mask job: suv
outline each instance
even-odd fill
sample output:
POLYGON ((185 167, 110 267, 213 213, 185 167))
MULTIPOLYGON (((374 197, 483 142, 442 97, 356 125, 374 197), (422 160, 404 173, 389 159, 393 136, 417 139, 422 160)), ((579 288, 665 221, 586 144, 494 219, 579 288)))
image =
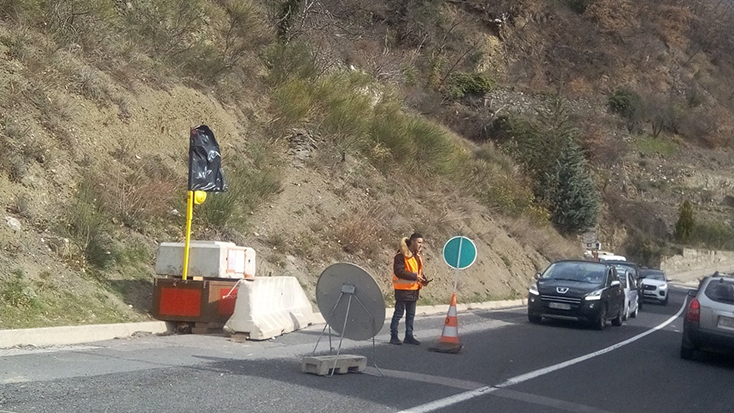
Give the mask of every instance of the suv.
POLYGON ((613 325, 621 326, 623 321, 625 295, 618 277, 615 267, 604 263, 572 260, 573 261, 559 261, 552 264, 541 274, 536 274, 537 281, 530 286, 528 296, 528 318, 531 323, 539 323, 545 318, 569 319, 588 322, 597 329, 601 330, 605 327, 607 320, 611 320, 613 325))
POLYGON ((727 349, 734 352, 734 276, 727 274, 721 274, 717 272, 712 276, 705 278, 701 281, 697 290, 689 290, 688 295, 692 298, 688 304, 684 320, 684 326, 680 354, 683 359, 691 359, 694 355, 695 351, 701 349, 727 349))
POLYGON ((642 298, 655 300, 664 305, 668 305, 668 293, 669 289, 667 277, 663 271, 654 269, 644 269, 640 271, 642 279, 642 298))

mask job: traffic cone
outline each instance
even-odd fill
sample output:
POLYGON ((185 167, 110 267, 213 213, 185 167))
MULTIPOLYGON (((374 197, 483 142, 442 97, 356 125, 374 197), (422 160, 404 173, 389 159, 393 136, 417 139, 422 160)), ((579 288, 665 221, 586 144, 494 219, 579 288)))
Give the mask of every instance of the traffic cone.
POLYGON ((454 292, 451 297, 450 305, 441 336, 437 344, 428 349, 431 351, 456 354, 464 347, 459 343, 458 330, 458 322, 456 304, 456 293, 454 292))

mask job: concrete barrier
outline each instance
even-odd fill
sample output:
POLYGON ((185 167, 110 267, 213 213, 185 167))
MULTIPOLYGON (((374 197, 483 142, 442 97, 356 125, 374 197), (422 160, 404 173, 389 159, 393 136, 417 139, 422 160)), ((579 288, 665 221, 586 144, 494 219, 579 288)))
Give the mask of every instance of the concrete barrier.
POLYGON ((0 348, 6 348, 30 345, 36 346, 67 345, 114 339, 115 338, 129 337, 138 332, 144 332, 158 334, 172 331, 172 324, 160 321, 153 322, 106 324, 54 327, 27 329, 0 330, 0 348))
POLYGON ((260 277, 253 280, 240 282, 234 312, 225 325, 224 330, 230 334, 241 333, 248 335, 250 340, 265 340, 306 327, 313 321, 312 306, 296 277, 260 277))
MULTIPOLYGON (((253 277, 256 270, 256 253, 253 248, 241 247, 229 242, 192 240, 190 247, 189 270, 188 275, 191 277, 198 276, 214 278, 232 278, 237 279, 253 277)), ((165 242, 160 244, 156 260, 155 272, 160 275, 182 276, 185 243, 165 242)))
POLYGON ((665 258, 661 263, 660 268, 665 271, 669 278, 673 281, 685 284, 695 284, 700 278, 711 275, 716 271, 723 272, 731 272, 734 268, 734 252, 730 251, 698 250, 685 248, 681 254, 665 258))

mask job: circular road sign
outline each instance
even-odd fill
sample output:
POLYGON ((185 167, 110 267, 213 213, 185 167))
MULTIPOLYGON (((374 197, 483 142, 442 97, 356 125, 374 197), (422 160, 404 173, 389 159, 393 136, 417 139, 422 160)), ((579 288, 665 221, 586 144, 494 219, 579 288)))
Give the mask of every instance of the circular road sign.
POLYGON ((446 263, 451 267, 455 269, 462 270, 468 268, 476 261, 477 255, 477 251, 476 246, 472 240, 463 236, 456 236, 447 241, 443 249, 443 256, 446 263))

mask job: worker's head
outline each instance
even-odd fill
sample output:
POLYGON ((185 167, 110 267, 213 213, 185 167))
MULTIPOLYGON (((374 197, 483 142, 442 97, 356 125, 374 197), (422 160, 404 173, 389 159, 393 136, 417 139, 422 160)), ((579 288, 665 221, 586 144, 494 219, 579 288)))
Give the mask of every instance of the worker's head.
POLYGON ((413 254, 421 254, 423 247, 423 236, 416 232, 411 235, 408 241, 408 246, 410 250, 413 254))

